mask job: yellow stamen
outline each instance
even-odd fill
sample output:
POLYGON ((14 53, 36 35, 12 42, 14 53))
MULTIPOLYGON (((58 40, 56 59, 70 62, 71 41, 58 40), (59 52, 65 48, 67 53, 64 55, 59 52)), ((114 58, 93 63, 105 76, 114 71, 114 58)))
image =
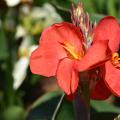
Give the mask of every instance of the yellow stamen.
POLYGON ((120 59, 119 54, 115 52, 115 53, 112 54, 112 63, 116 68, 120 68, 120 59))
POLYGON ((80 52, 76 50, 75 46, 73 46, 70 42, 66 41, 65 42, 61 44, 64 49, 68 52, 69 57, 72 57, 74 59, 80 60, 83 55, 83 53, 80 53, 80 52))

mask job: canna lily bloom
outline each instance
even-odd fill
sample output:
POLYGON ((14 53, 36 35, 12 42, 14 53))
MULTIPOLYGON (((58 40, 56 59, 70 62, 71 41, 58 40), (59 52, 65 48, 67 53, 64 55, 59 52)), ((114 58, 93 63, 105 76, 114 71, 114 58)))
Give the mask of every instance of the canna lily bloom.
MULTIPOLYGON (((108 39, 104 40, 101 39, 99 40, 94 41, 88 49, 85 48, 85 41, 86 41, 82 31, 77 27, 70 23, 64 22, 56 24, 46 29, 45 29, 41 36, 39 43, 39 47, 31 54, 30 61, 30 66, 32 73, 33 73, 49 77, 52 76, 56 76, 58 84, 63 91, 69 96, 69 95, 73 95, 76 91, 78 86, 79 81, 80 82, 79 78, 80 78, 78 75, 79 71, 89 70, 89 68, 95 66, 95 68, 97 64, 102 63, 109 59, 110 58, 108 44, 108 39)), ((109 19, 107 18, 106 18, 104 19, 109 19)), ((94 33, 97 34, 97 33, 98 32, 94 33)))
MULTIPOLYGON (((96 83, 94 82, 95 86, 94 84, 95 87, 92 87, 91 94, 91 98, 96 99, 104 99, 108 98, 111 94, 112 93, 117 96, 120 97, 120 59, 118 53, 115 52, 118 52, 120 44, 120 29, 117 21, 113 17, 109 16, 107 17, 106 17, 101 20, 100 21, 94 30, 93 43, 94 45, 94 42, 99 41, 103 42, 104 41, 109 40, 108 44, 110 51, 108 51, 108 54, 112 54, 112 55, 108 60, 107 62, 103 62, 103 63, 96 64, 96 68, 94 67, 95 69, 89 71, 90 74, 89 74, 91 81, 93 80, 97 80, 96 83)), ((79 71, 83 71, 94 68, 91 65, 92 59, 94 58, 91 58, 96 56, 91 56, 88 54, 86 54, 82 60, 77 63, 77 67, 76 67, 79 71)), ((103 50, 99 47, 97 49, 103 50)), ((107 60, 107 55, 106 58, 107 60)), ((93 84, 92 82, 91 84, 93 84)))

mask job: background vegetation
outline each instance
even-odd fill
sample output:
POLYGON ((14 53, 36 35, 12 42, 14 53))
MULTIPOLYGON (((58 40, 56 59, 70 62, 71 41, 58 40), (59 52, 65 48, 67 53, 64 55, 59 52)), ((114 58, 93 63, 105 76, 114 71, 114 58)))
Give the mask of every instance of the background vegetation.
MULTIPOLYGON (((32 75, 29 68, 29 58, 30 54, 37 46, 40 35, 43 30, 44 29, 54 23, 64 21, 70 21, 70 9, 71 3, 77 4, 78 2, 82 2, 86 11, 90 14, 91 21, 97 21, 103 17, 107 15, 111 15, 116 17, 120 22, 120 0, 17 0, 16 5, 14 0, 0 0, 0 120, 50 120, 56 114, 53 114, 58 104, 60 103, 59 109, 56 115, 56 120, 74 120, 75 118, 73 103, 65 100, 64 97, 60 100, 62 93, 55 83, 55 78, 51 77, 52 78, 46 78, 42 76, 32 75), (14 1, 10 3, 8 1, 14 1)), ((95 101, 91 100, 91 120, 113 120, 120 112, 120 99, 115 97, 116 96, 111 96, 108 100, 104 101, 95 101)))

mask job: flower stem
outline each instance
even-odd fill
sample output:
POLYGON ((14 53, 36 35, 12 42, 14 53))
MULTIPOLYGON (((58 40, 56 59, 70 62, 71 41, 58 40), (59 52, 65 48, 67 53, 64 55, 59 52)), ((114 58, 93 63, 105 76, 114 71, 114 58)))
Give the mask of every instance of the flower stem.
POLYGON ((76 120, 90 120, 90 104, 89 89, 89 83, 87 79, 87 75, 86 74, 82 74, 80 78, 81 79, 80 84, 80 90, 78 89, 77 93, 76 93, 74 101, 74 105, 76 116, 76 120))
POLYGON ((53 120, 55 120, 57 113, 58 112, 61 105, 63 101, 63 99, 65 95, 64 93, 61 97, 61 98, 53 114, 52 119, 53 120))

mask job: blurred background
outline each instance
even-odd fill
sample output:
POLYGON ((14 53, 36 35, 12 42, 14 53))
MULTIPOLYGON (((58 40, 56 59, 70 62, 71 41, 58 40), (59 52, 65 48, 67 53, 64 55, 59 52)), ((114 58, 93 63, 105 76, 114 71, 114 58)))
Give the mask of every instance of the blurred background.
MULTIPOLYGON (((67 21, 71 22, 70 17, 70 9, 71 3, 77 4, 78 2, 82 2, 84 6, 86 12, 90 14, 91 21, 96 22, 103 17, 107 15, 111 15, 115 17, 120 21, 120 0, 0 0, 0 120, 51 120, 55 113, 56 108, 59 103, 62 93, 57 85, 54 77, 48 78, 41 76, 34 75, 30 72, 29 65, 29 57, 32 51, 37 47, 39 38, 43 30, 47 27, 55 23, 63 21, 67 21)), ((120 120, 118 115, 120 112, 120 99, 116 98, 115 96, 111 96, 108 100, 104 101, 95 101, 91 100, 91 120, 115 120, 120 120)), ((68 101, 64 100, 59 107, 59 111, 57 113, 55 120, 75 120, 75 116, 73 107, 73 103, 68 101)))

